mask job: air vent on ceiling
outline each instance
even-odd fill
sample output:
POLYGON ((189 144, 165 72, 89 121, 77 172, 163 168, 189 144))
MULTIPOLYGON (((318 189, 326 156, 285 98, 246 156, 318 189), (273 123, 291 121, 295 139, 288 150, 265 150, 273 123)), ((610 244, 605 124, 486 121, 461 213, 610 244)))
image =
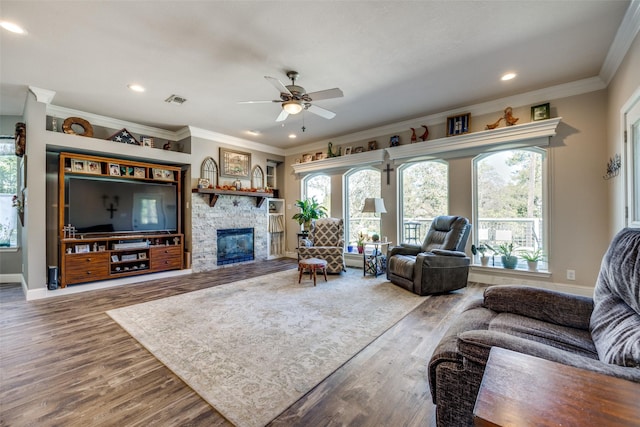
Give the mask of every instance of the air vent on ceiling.
POLYGON ((187 101, 187 99, 174 94, 175 95, 172 95, 166 99, 165 98, 165 102, 169 103, 182 104, 187 101))

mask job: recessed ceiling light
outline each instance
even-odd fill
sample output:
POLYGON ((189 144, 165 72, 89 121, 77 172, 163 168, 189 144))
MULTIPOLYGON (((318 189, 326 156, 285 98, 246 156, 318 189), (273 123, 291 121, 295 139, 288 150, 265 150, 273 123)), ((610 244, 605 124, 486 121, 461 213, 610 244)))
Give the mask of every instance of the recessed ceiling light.
POLYGON ((507 81, 515 78, 518 75, 515 73, 505 73, 501 78, 502 81, 507 81))
POLYGON ((17 24, 5 21, 0 21, 0 26, 8 31, 18 34, 26 34, 26 32, 23 28, 18 25, 17 24))
POLYGON ((260 135, 260 132, 255 130, 248 130, 247 133, 251 135, 256 136, 260 135))
POLYGON ((145 90, 146 89, 142 86, 138 84, 129 84, 128 87, 131 90, 137 92, 144 92, 145 90))
POLYGON ((293 134, 289 134, 289 136, 287 136, 291 139, 293 139, 297 138, 297 135, 293 134))

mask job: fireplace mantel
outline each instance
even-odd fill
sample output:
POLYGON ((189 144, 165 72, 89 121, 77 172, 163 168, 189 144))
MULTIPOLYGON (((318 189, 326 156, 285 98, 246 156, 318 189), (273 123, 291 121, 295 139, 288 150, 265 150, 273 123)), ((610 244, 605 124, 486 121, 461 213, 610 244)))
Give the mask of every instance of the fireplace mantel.
POLYGON ((196 189, 192 189, 192 193, 198 193, 209 196, 209 206, 214 207, 220 195, 240 196, 251 197, 256 198, 256 207, 260 208, 263 204, 266 198, 273 197, 273 193, 267 192, 236 191, 232 190, 225 190, 197 188, 196 189))

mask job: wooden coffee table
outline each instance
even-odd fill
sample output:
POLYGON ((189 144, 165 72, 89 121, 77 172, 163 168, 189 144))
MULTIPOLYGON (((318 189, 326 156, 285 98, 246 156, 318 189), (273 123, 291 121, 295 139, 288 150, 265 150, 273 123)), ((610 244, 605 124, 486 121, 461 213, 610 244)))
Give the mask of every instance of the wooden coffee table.
POLYGON ((314 286, 316 286, 317 270, 321 270, 324 276, 325 282, 327 281, 326 269, 327 265, 327 261, 321 259, 315 258, 311 258, 309 259, 304 259, 299 261, 299 283, 301 282, 302 276, 305 269, 309 270, 309 278, 310 280, 313 276, 314 286))

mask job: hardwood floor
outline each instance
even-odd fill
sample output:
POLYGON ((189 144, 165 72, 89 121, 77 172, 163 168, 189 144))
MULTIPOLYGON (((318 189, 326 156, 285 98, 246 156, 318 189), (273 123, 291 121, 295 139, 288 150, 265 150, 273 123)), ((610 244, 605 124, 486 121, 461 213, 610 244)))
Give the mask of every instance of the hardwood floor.
MULTIPOLYGON (((18 284, 0 284, 0 426, 215 426, 232 425, 104 313, 108 310, 214 286, 264 274, 296 268, 295 260, 281 259, 185 276, 35 301, 26 302, 18 284)), ((274 420, 271 426, 434 426, 434 412, 427 381, 426 365, 434 348, 452 320, 469 299, 479 295, 483 287, 475 285, 454 293, 427 298, 422 304, 274 420)))

